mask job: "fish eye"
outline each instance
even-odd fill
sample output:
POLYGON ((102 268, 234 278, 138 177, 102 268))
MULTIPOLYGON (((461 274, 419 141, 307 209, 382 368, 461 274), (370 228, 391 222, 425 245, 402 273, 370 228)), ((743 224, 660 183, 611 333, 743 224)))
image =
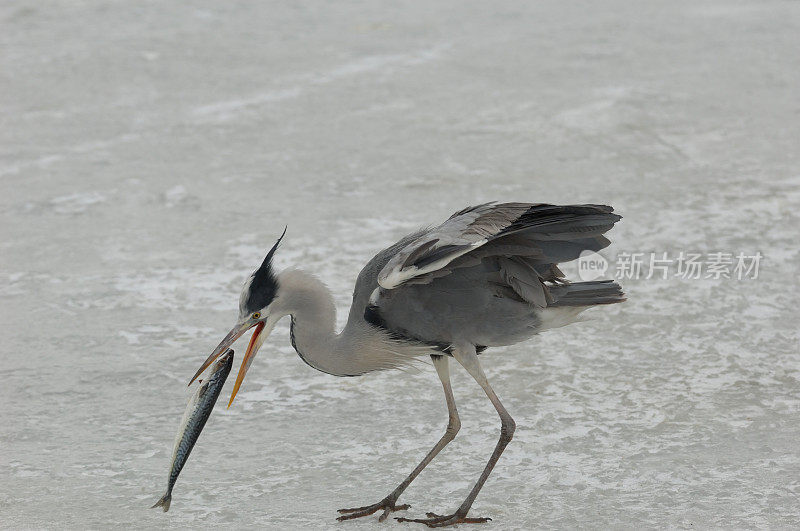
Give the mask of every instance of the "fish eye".
POLYGON ((256 320, 259 319, 260 319, 261 316, 260 312, 254 312, 251 317, 256 320))

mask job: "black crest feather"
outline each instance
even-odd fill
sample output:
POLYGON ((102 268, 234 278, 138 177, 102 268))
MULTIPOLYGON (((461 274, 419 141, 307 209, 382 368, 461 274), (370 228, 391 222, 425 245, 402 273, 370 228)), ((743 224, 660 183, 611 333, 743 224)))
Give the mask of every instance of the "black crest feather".
POLYGON ((275 297, 278 287, 277 280, 274 273, 272 265, 272 261, 274 254, 285 234, 288 227, 285 227, 283 233, 270 250, 259 268, 253 273, 253 277, 248 290, 248 294, 245 304, 245 309, 249 312, 255 312, 267 306, 275 297))

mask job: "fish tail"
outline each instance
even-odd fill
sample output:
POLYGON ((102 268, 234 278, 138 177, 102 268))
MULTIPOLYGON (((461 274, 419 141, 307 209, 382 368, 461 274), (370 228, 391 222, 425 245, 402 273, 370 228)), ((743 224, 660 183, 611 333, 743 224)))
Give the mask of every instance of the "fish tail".
POLYGON ((171 492, 167 492, 164 496, 150 508, 163 507, 163 512, 167 512, 169 509, 171 501, 171 492))

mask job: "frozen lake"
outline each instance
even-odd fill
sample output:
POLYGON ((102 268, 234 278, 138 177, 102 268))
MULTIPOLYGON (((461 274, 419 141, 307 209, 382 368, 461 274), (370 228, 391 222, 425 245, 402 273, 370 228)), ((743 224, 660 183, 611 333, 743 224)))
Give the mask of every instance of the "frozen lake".
MULTIPOLYGON (((798 332, 800 189, 800 3, 789 1, 666 1, 655 2, 411 2, 261 3, 3 2, 0 6, 0 275, 2 355, 0 386, 0 526, 11 528, 178 528, 373 529, 376 517, 337 524, 336 509, 373 503, 385 495, 416 465, 445 429, 446 411, 437 377, 429 365, 418 374, 390 372, 338 379, 315 371, 298 360, 282 322, 257 358, 232 409, 218 406, 176 486, 169 514, 148 509, 164 491, 173 438, 189 392, 184 385, 236 319, 240 286, 287 223, 289 230, 275 261, 315 271, 334 291, 342 324, 357 273, 370 256, 418 226, 440 221, 466 205, 492 200, 612 204, 622 216, 607 253, 762 253, 758 279, 624 279, 628 303, 590 311, 592 319, 483 356, 486 373, 519 427, 471 513, 495 519, 485 529, 796 527, 800 521, 800 336, 798 332)), ((454 365, 454 390, 464 426, 457 438, 402 496, 412 517, 455 509, 494 448, 500 422, 479 387, 454 365)))

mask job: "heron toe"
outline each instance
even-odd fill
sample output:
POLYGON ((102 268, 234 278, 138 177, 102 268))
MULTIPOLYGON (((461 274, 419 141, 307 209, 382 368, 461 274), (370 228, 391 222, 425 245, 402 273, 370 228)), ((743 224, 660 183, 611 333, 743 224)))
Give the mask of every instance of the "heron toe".
POLYGON ((412 522, 424 524, 432 528, 439 527, 443 527, 465 523, 485 523, 492 520, 491 518, 473 517, 466 517, 466 515, 460 515, 458 512, 451 515, 439 515, 435 513, 429 512, 425 514, 429 518, 421 519, 395 518, 399 522, 412 522))
POLYGON ((368 516, 382 509, 384 510, 379 519, 381 522, 385 520, 391 512, 403 510, 410 508, 409 504, 397 505, 396 506, 394 501, 387 499, 385 499, 375 504, 368 506, 346 509, 339 509, 338 512, 344 514, 336 519, 339 521, 343 521, 368 516))

